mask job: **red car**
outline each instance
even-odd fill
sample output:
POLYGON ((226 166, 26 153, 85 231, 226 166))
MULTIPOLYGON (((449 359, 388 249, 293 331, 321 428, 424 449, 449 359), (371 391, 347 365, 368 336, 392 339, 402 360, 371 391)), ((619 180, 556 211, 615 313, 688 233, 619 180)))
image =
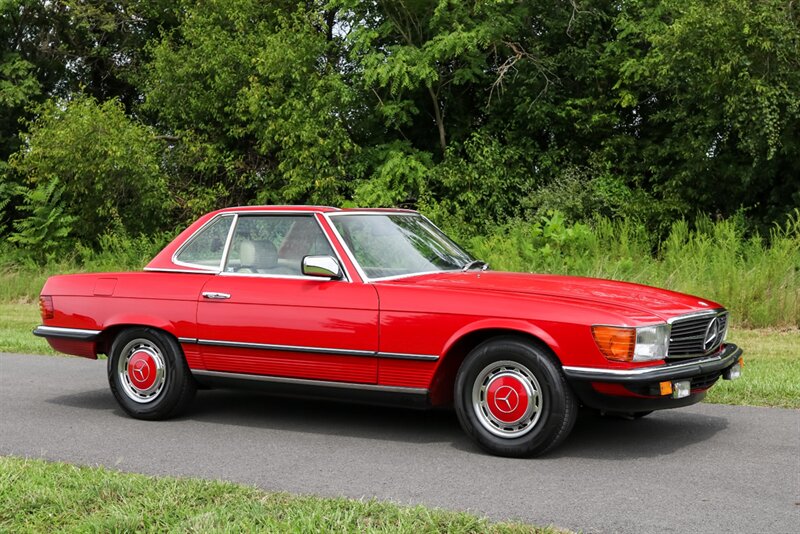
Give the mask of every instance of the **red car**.
POLYGON ((191 225, 139 272, 53 276, 46 283, 39 298, 43 324, 34 330, 60 352, 91 358, 107 353, 109 386, 123 410, 139 419, 163 419, 176 415, 188 406, 198 386, 264 385, 274 392, 431 407, 453 404, 462 428, 487 452, 508 456, 542 455, 563 441, 572 429, 580 406, 637 417, 655 410, 689 405, 700 401, 719 378, 735 379, 741 372, 741 348, 725 342, 729 313, 719 304, 693 296, 623 282, 562 276, 493 272, 454 243, 419 213, 405 210, 270 206, 231 208, 209 213, 191 225))

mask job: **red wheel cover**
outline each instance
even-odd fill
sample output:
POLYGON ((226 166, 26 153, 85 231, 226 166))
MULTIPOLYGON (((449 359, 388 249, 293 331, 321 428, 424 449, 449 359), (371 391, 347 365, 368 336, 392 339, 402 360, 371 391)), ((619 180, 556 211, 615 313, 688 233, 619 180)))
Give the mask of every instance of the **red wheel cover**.
POLYGON ((486 397, 486 405, 493 416, 498 420, 508 424, 512 424, 522 419, 528 409, 530 402, 529 394, 521 380, 515 376, 511 375, 501 375, 491 381, 487 388, 486 397))
POLYGON ((132 355, 128 362, 127 373, 132 385, 139 390, 146 390, 153 386, 156 380, 157 375, 156 370, 156 363, 151 355, 143 351, 138 351, 132 355))

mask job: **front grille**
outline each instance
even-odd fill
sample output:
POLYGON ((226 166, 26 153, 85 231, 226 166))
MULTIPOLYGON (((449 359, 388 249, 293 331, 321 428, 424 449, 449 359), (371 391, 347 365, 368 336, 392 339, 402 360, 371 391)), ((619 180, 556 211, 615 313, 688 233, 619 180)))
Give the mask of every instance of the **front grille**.
POLYGON ((669 358, 684 358, 709 354, 718 348, 724 339, 728 321, 728 314, 725 310, 716 314, 711 313, 682 319, 678 319, 672 322, 668 354, 669 358), (712 336, 716 330, 710 326, 712 321, 717 321, 716 334, 712 336))

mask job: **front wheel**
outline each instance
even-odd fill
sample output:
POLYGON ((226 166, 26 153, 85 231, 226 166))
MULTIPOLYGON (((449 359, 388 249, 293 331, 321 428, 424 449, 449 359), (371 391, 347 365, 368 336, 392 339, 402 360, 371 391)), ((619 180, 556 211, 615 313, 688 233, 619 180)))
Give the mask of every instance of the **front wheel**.
POLYGON ((175 339, 160 331, 148 328, 131 328, 120 333, 113 342, 108 363, 108 378, 111 390, 119 404, 127 414, 135 418, 151 420, 165 419, 177 415, 186 408, 193 398, 196 390, 196 384, 191 376, 183 356, 182 350, 175 339))
POLYGON ((457 374, 454 395, 455 409, 462 427, 484 450, 496 455, 514 457, 525 457, 543 454, 561 443, 571 431, 577 416, 578 402, 564 378, 557 363, 548 351, 534 344, 515 337, 502 337, 484 342, 468 354, 457 374))

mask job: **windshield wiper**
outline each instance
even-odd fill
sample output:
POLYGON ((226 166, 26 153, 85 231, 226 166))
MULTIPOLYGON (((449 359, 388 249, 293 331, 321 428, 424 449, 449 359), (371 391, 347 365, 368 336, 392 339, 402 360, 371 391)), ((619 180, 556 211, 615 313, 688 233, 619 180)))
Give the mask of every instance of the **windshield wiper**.
POLYGON ((489 267, 488 263, 480 260, 473 260, 466 263, 462 268, 462 272, 465 272, 475 268, 480 268, 481 271, 486 271, 489 267))

